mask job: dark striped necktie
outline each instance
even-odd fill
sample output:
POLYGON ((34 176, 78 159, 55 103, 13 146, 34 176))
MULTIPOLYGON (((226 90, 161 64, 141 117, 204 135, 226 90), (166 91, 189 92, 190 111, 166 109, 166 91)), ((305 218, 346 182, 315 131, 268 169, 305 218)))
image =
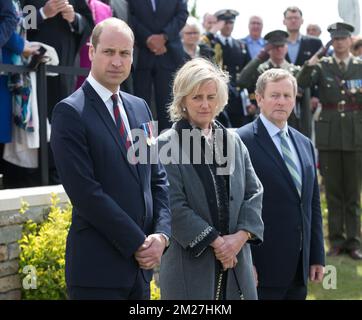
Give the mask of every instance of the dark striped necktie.
POLYGON ((339 63, 339 67, 342 72, 344 73, 346 70, 346 63, 344 61, 340 61, 339 63))
POLYGON ((287 135, 286 131, 282 130, 278 133, 280 138, 281 144, 281 148, 284 161, 290 173, 294 183, 297 189, 299 196, 301 196, 302 187, 302 183, 301 176, 300 176, 298 168, 294 160, 292 152, 287 141, 287 135))
POLYGON ((113 94, 111 98, 113 103, 113 110, 116 126, 118 131, 125 146, 127 150, 131 145, 131 143, 129 139, 128 140, 128 135, 127 130, 123 121, 120 113, 120 109, 118 103, 118 96, 117 94, 113 94))

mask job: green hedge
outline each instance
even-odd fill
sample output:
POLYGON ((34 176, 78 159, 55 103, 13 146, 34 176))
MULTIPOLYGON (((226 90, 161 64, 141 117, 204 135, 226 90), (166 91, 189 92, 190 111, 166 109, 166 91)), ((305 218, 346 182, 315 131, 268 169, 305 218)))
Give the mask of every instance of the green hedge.
POLYGON ((65 250, 66 238, 71 222, 71 211, 73 207, 69 204, 63 209, 58 206, 59 200, 56 195, 52 195, 50 211, 47 220, 38 225, 30 220, 24 225, 23 236, 19 242, 20 246, 20 272, 26 266, 33 266, 36 268, 37 284, 37 289, 23 289, 22 296, 23 299, 50 299, 55 300, 62 299, 66 299, 66 289, 64 273, 65 261, 65 250))
MULTIPOLYGON (((65 254, 66 238, 71 222, 71 217, 72 207, 69 202, 63 209, 59 205, 59 199, 54 193, 51 198, 51 205, 48 217, 43 223, 39 224, 29 221, 24 226, 23 235, 19 243, 21 250, 20 254, 19 271, 23 279, 25 275, 21 273, 25 266, 33 266, 36 268, 37 284, 37 289, 22 290, 22 298, 28 300, 41 300, 45 299, 58 300, 67 298, 66 292, 65 275, 64 269, 65 265, 65 254)), ((156 300, 160 299, 160 291, 154 280, 151 283, 151 299, 156 300)), ((25 203, 21 211, 22 213, 28 209, 25 203)))

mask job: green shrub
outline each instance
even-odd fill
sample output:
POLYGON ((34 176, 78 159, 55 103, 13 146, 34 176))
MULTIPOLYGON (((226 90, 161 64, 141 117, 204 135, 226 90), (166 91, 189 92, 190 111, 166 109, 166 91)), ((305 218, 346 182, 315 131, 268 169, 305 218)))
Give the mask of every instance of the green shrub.
POLYGON ((150 297, 151 295, 150 299, 153 300, 160 300, 161 295, 160 294, 160 289, 157 285, 154 279, 153 279, 150 284, 150 297))
MULTIPOLYGON (((53 194, 51 200, 51 204, 49 216, 43 223, 39 224, 29 221, 24 226, 23 235, 19 242, 21 249, 19 267, 22 279, 25 275, 21 273, 25 266, 33 266, 36 268, 37 284, 37 289, 22 290, 22 299, 33 300, 40 300, 45 299, 58 300, 67 298, 66 291, 65 274, 64 270, 65 266, 65 254, 66 238, 71 222, 71 215, 72 207, 70 203, 64 208, 59 207, 59 199, 53 194)), ((151 281, 151 300, 160 300, 160 290, 154 280, 151 281)), ((24 202, 21 211, 23 214, 29 206, 24 202)))
POLYGON ((66 299, 66 289, 64 273, 65 261, 65 251, 66 237, 70 226, 71 218, 71 205, 69 204, 63 209, 58 206, 59 200, 56 195, 52 195, 50 211, 47 220, 38 225, 32 221, 28 221, 24 226, 23 237, 18 241, 21 249, 19 266, 21 272, 25 266, 33 266, 36 268, 37 284, 37 289, 23 289, 22 296, 23 299, 50 299, 55 300, 62 299, 66 299))

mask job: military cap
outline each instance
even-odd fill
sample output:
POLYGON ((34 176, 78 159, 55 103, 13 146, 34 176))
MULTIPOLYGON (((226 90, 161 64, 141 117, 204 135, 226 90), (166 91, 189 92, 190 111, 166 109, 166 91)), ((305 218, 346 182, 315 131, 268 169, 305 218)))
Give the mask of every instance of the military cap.
POLYGON ((239 12, 235 10, 231 9, 223 9, 223 10, 216 11, 214 15, 216 16, 218 20, 230 21, 234 21, 236 16, 240 15, 239 14, 239 12))
POLYGON ((327 29, 330 34, 332 39, 337 38, 344 38, 349 37, 351 36, 353 31, 354 31, 354 27, 352 25, 342 22, 338 22, 330 25, 327 29))
POLYGON ((286 31, 280 30, 275 30, 268 33, 264 36, 264 39, 269 43, 276 46, 281 46, 287 43, 288 34, 286 31))

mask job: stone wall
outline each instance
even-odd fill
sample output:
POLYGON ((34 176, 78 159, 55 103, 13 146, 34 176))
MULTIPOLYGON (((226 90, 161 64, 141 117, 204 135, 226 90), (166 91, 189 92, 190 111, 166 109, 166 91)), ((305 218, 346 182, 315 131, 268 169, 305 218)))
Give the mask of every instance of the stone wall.
POLYGON ((16 300, 21 299, 21 293, 22 279, 19 273, 18 259, 20 251, 17 241, 21 238, 22 232, 22 226, 24 222, 30 219, 38 223, 44 220, 47 216, 50 205, 51 194, 56 193, 60 199, 60 203, 65 203, 69 200, 62 186, 49 186, 45 187, 41 187, 21 189, 5 190, 0 190, 0 300, 6 300, 11 299, 16 300), (24 214, 19 213, 23 201, 29 205, 29 210, 24 214))

